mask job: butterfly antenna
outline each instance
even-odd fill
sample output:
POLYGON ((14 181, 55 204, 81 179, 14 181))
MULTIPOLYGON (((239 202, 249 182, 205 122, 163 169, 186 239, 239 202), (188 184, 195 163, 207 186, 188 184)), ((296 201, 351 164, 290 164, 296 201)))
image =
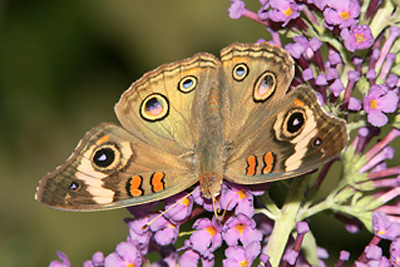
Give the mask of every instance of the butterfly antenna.
POLYGON ((214 213, 215 218, 219 221, 218 213, 216 204, 216 200, 213 196, 212 199, 212 201, 214 213))
POLYGON ((162 216, 177 205, 181 203, 196 191, 194 189, 193 191, 189 193, 185 196, 180 199, 180 200, 176 202, 172 205, 157 216, 154 218, 149 222, 142 226, 142 230, 144 230, 149 227, 152 223, 162 216))
POLYGON ((227 205, 223 212, 223 214, 221 216, 221 220, 219 221, 223 221, 223 220, 227 212, 228 208, 232 201, 233 200, 230 200, 227 205))

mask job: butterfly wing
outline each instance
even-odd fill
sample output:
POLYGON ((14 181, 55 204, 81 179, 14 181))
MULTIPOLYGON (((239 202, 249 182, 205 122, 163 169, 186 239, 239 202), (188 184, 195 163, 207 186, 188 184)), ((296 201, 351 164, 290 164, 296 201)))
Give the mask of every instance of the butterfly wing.
POLYGON ((326 113, 319 104, 313 89, 308 86, 302 85, 286 94, 293 77, 293 62, 284 50, 266 43, 248 45, 236 44, 227 47, 221 53, 221 60, 225 75, 222 80, 226 98, 224 103, 229 103, 225 108, 225 137, 228 154, 226 162, 225 179, 241 184, 252 184, 284 179, 306 173, 318 167, 337 156, 347 143, 347 132, 345 122, 326 113))
POLYGON ((238 145, 238 149, 232 149, 227 162, 226 179, 242 184, 252 184, 284 179, 300 175, 310 171, 337 157, 348 141, 346 126, 345 122, 326 113, 319 104, 313 89, 307 86, 300 86, 289 93, 279 104, 279 108, 273 112, 263 115, 263 124, 259 129, 254 129, 250 135, 239 134, 235 140, 234 146, 238 145))
POLYGON ((111 123, 103 123, 89 131, 80 142, 75 150, 65 163, 46 175, 40 180, 36 195, 36 199, 45 205, 61 210, 92 211, 142 204, 151 202, 171 196, 193 185, 197 180, 192 171, 189 156, 180 158, 142 142, 124 129, 111 123))
POLYGON ((210 85, 215 79, 219 62, 213 55, 201 53, 190 58, 161 66, 155 70, 147 73, 124 92, 115 108, 117 116, 124 128, 108 124, 102 124, 87 133, 67 162, 41 179, 37 192, 36 198, 45 205, 67 210, 97 210, 142 204, 165 198, 183 191, 198 181, 197 161, 195 149, 199 142, 199 116, 207 96, 210 85), (103 168, 96 163, 96 158, 105 160, 111 157, 115 162, 103 168))
POLYGON ((225 48, 221 52, 221 58, 222 74, 220 78, 221 89, 225 98, 223 101, 223 110, 225 134, 225 139, 227 143, 232 143, 239 133, 245 131, 250 134, 252 129, 255 129, 263 123, 259 118, 261 114, 267 114, 278 108, 278 104, 285 95, 293 78, 294 72, 294 64, 292 59, 286 51, 276 46, 265 43, 248 44, 234 43, 225 48), (251 124, 251 129, 247 126, 251 124))
POLYGON ((199 141, 200 125, 199 114, 208 94, 211 85, 215 79, 220 62, 212 55, 205 53, 199 53, 190 58, 161 66, 155 70, 147 73, 140 79, 132 84, 128 90, 124 92, 115 108, 116 115, 124 127, 142 141, 148 143, 157 148, 161 148, 171 154, 180 155, 192 150, 199 141))

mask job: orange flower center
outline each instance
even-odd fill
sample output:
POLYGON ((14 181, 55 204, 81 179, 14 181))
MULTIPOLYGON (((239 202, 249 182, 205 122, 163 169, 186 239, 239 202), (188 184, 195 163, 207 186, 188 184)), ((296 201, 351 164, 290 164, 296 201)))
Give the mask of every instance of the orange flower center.
POLYGON ((240 225, 239 223, 236 227, 235 225, 235 229, 240 233, 238 234, 242 234, 242 233, 246 227, 246 225, 244 225, 240 223, 240 225))
POLYGON ((377 100, 372 100, 370 103, 370 108, 375 109, 377 108, 377 100))
POLYGON ((126 263, 126 267, 135 267, 133 263, 126 263))
POLYGON ((212 226, 209 226, 209 227, 205 229, 211 236, 215 235, 217 233, 216 229, 212 226))
POLYGON ((182 201, 181 202, 182 204, 188 207, 190 205, 190 201, 187 197, 182 201))
POLYGON ((364 37, 365 36, 361 33, 362 34, 355 34, 356 39, 357 43, 358 44, 366 40, 364 37))
POLYGON ((240 200, 246 197, 246 193, 242 190, 238 191, 237 190, 237 194, 239 195, 239 198, 240 200))
POLYGON ((284 11, 283 12, 288 18, 293 12, 293 11, 290 7, 284 11))
POLYGON ((347 11, 340 13, 341 19, 344 20, 350 19, 350 15, 349 15, 348 11, 347 11))
POLYGON ((248 261, 246 260, 242 260, 244 261, 240 262, 240 266, 242 267, 246 267, 248 265, 248 261))

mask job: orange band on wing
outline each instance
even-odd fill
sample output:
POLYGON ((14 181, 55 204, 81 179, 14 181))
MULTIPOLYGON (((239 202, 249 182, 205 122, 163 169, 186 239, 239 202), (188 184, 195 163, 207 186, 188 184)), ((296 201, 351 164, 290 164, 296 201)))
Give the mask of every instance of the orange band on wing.
POLYGON ((247 162, 246 175, 255 175, 256 173, 257 163, 257 159, 255 155, 252 155, 247 158, 247 162))
POLYGON ((129 195, 133 197, 137 197, 143 195, 143 191, 141 188, 141 184, 142 186, 143 179, 141 176, 137 175, 132 177, 131 177, 128 182, 127 189, 129 195))
POLYGON ((155 172, 151 177, 151 184, 152 190, 153 192, 157 192, 161 191, 165 189, 164 181, 163 180, 165 176, 165 174, 161 172, 155 172))
POLYGON ((109 136, 108 134, 101 137, 101 138, 96 141, 96 145, 100 145, 108 141, 109 140, 109 136))
POLYGON ((270 173, 272 170, 274 166, 275 160, 275 158, 272 152, 268 152, 266 153, 265 153, 263 158, 264 164, 263 171, 262 169, 262 174, 270 173))
POLYGON ((300 100, 296 98, 294 101, 294 105, 298 107, 303 107, 305 105, 304 102, 303 102, 300 100))

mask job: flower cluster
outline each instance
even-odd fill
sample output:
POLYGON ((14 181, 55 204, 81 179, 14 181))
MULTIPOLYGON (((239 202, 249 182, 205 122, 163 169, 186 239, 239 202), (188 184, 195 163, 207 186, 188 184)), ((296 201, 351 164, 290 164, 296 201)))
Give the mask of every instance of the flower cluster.
MULTIPOLYGON (((334 215, 336 219, 343 222, 346 230, 355 235, 363 226, 373 234, 373 238, 355 262, 355 266, 400 266, 400 166, 388 166, 395 155, 394 141, 400 134, 399 90, 400 84, 400 70, 397 57, 400 47, 400 29, 397 25, 400 21, 400 9, 394 0, 259 0, 260 8, 256 11, 248 10, 243 0, 232 0, 228 12, 232 19, 246 17, 266 27, 272 43, 285 48, 296 62, 295 71, 292 87, 306 83, 315 89, 320 102, 327 111, 345 120, 352 139, 338 160, 342 164, 333 171, 339 182, 323 196, 319 191, 333 165, 329 162, 317 174, 291 180, 284 203, 280 207, 271 199, 266 188, 242 186, 224 182, 219 198, 214 203, 202 197, 197 187, 189 196, 186 192, 165 200, 165 212, 160 213, 155 203, 129 209, 135 218, 125 220, 129 228, 129 238, 116 246, 115 252, 105 257, 101 252, 96 252, 91 259, 85 262, 83 266, 138 266, 149 264, 148 254, 155 252, 160 258, 151 266, 196 266, 200 263, 205 266, 221 265, 215 261, 218 252, 224 266, 251 266, 256 263, 262 266, 326 266, 328 251, 317 245, 318 237, 314 237, 306 222, 314 215, 322 212, 334 215), (391 243, 389 253, 385 254, 379 243, 383 238, 391 243), (191 225, 192 230, 180 231, 187 225, 191 225), (281 44, 283 38, 290 41, 285 45, 281 44), (213 214, 214 209, 221 210, 220 214, 213 214)), ((57 252, 61 261, 53 261, 49 266, 70 266, 69 260, 63 253, 57 252)), ((341 251, 335 266, 341 266, 352 257, 348 251, 341 251)))

